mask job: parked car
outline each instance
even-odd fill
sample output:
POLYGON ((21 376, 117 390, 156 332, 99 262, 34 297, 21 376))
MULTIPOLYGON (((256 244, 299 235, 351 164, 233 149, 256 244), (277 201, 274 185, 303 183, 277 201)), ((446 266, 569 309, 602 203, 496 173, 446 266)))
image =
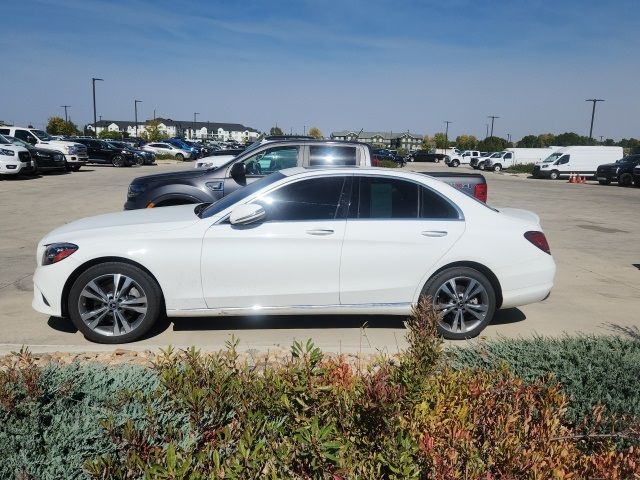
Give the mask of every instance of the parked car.
POLYGON ((227 163, 234 158, 244 151, 244 149, 227 149, 225 150, 217 150, 211 153, 210 155, 197 160, 194 165, 194 168, 206 169, 217 168, 227 163))
POLYGON ((595 146, 571 146, 560 148, 541 163, 534 165, 533 174, 534 178, 549 178, 554 180, 563 177, 567 178, 573 173, 588 177, 594 177, 598 166, 602 164, 612 162, 623 157, 623 147, 595 146))
POLYGON ((164 141, 166 143, 168 143, 178 148, 189 152, 191 154, 188 158, 192 159, 196 159, 202 157, 200 148, 189 143, 183 139, 179 137, 174 137, 164 141))
POLYGON ((640 165, 638 165, 634 168, 633 173, 634 184, 636 187, 640 187, 640 165))
POLYGON ((393 152, 387 149, 379 148, 377 149, 371 149, 371 154, 373 159, 372 165, 377 166, 376 162, 383 161, 389 161, 394 162, 402 168, 406 163, 405 159, 401 156, 396 153, 398 152, 393 152))
MULTIPOLYGON (((369 146, 362 143, 320 140, 286 139, 287 140, 258 141, 242 153, 218 168, 200 169, 138 177, 129 185, 126 202, 124 208, 128 210, 192 203, 214 202, 240 188, 276 171, 296 166, 309 167, 317 167, 372 166, 372 158, 369 146)), ((480 174, 459 175, 446 172, 438 172, 432 174, 482 201, 486 201, 486 180, 480 174)))
POLYGON ((127 148, 116 147, 103 140, 83 138, 79 138, 74 140, 86 146, 90 163, 106 164, 110 164, 116 167, 132 166, 138 164, 134 152, 127 148))
POLYGON ((29 151, 32 161, 32 173, 38 173, 55 171, 62 172, 66 171, 65 159, 63 154, 52 150, 35 147, 28 143, 14 137, 8 136, 4 137, 14 144, 25 148, 29 151))
POLYGON ((88 162, 87 150, 85 146, 74 141, 64 140, 56 140, 44 131, 29 127, 0 126, 0 134, 5 135, 9 135, 24 141, 36 147, 48 149, 56 151, 64 155, 67 169, 77 171, 88 162))
POLYGON ((417 150, 409 154, 409 161, 414 162, 432 162, 439 163, 440 161, 444 161, 447 157, 447 155, 442 153, 433 153, 430 151, 421 149, 423 150, 417 150))
POLYGON ((634 168, 640 164, 640 154, 636 154, 625 157, 613 163, 601 165, 597 168, 596 175, 598 182, 602 185, 608 185, 612 182, 617 182, 619 186, 624 186, 626 187, 634 185, 634 168))
POLYGON ((138 163, 142 165, 155 165, 155 154, 151 152, 143 150, 144 149, 134 147, 132 144, 122 141, 109 140, 108 143, 113 146, 120 149, 129 150, 139 159, 138 163))
POLYGON ((0 135, 0 176, 9 175, 18 175, 22 173, 33 173, 35 169, 30 153, 26 148, 12 143, 12 142, 2 135, 0 135))
POLYGON ((107 343, 131 342, 146 333, 160 317, 292 314, 379 314, 408 315, 422 294, 431 297, 441 315, 437 328, 448 339, 464 339, 478 335, 492 319, 496 309, 515 307, 544 300, 551 292, 556 268, 537 214, 524 210, 504 208, 495 210, 436 179, 413 172, 348 167, 340 169, 286 169, 263 178, 211 205, 205 204, 106 214, 69 223, 47 234, 37 245, 33 308, 47 316, 68 317, 89 340, 107 343))
POLYGON ((168 143, 164 142, 155 142, 146 144, 142 148, 143 150, 154 153, 156 155, 169 155, 177 160, 182 161, 187 160, 191 158, 191 152, 174 146, 168 143))
POLYGON ((471 159, 469 164, 473 169, 480 170, 484 170, 485 168, 486 161, 494 155, 501 152, 481 152, 480 157, 475 157, 471 159))

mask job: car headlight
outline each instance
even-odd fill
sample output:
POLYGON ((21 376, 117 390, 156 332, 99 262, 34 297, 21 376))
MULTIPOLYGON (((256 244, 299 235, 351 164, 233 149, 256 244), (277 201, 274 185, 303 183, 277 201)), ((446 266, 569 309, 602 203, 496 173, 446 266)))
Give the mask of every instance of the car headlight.
POLYGON ((135 197, 146 190, 146 186, 141 184, 130 184, 128 188, 127 198, 133 198, 135 197))
POLYGON ((14 156, 15 154, 15 152, 11 150, 4 149, 0 149, 0 154, 7 156, 14 156))
POLYGON ((36 151, 36 155, 39 157, 47 158, 51 155, 48 153, 40 151, 36 151))
POLYGON ((70 243, 55 243, 47 245, 43 254, 42 265, 48 265, 56 263, 66 258, 74 253, 78 250, 78 246, 74 244, 70 243))
POLYGON ((67 147, 67 150, 69 154, 77 154, 79 151, 80 149, 81 148, 76 145, 72 145, 67 147))

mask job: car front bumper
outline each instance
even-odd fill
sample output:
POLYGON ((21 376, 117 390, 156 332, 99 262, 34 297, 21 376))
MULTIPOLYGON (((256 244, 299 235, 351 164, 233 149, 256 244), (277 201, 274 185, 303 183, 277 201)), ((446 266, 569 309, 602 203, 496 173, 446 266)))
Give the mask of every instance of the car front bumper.
POLYGON ((86 155, 68 154, 64 154, 65 160, 68 165, 73 166, 81 166, 86 165, 86 164, 89 160, 88 156, 86 155))

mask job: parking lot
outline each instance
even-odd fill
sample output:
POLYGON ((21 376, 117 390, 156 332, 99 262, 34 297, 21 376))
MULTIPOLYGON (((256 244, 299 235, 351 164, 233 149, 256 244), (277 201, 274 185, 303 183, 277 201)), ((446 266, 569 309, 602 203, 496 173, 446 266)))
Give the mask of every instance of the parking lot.
MULTIPOLYGON (((558 267, 555 287, 550 298, 541 303, 499 312, 494 321, 482 334, 487 337, 505 336, 556 335, 579 332, 601 334, 636 328, 640 317, 640 226, 638 221, 640 208, 640 189, 598 186, 594 181, 584 185, 568 184, 564 181, 531 180, 522 175, 485 173, 489 187, 489 202, 493 207, 507 206, 528 209, 539 214, 558 267)), ((55 227, 78 218, 122 209, 128 184, 135 176, 193 168, 193 163, 122 168, 89 166, 76 173, 31 179, 7 179, 0 181, 0 256, 3 267, 0 273, 0 354, 27 345, 34 351, 77 351, 116 348, 89 343, 65 320, 46 317, 31 310, 32 276, 35 266, 35 247, 40 238, 55 227)), ((393 353, 405 343, 402 319, 391 317, 299 316, 291 317, 184 319, 164 322, 142 341, 125 347, 143 349, 169 345, 179 346, 196 345, 206 350, 221 349, 232 333, 240 339, 241 347, 262 350, 288 347, 296 339, 313 338, 316 344, 329 351, 351 352, 381 350, 393 353), (361 328, 366 321, 368 328, 361 328)), ((410 164, 407 168, 424 171, 448 168, 440 164, 410 164)), ((472 171, 461 167, 456 172, 472 171)))

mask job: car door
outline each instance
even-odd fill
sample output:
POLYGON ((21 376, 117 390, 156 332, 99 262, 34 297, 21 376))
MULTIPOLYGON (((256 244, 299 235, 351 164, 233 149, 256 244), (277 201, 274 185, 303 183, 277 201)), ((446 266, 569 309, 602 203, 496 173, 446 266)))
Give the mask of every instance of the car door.
POLYGON ((210 226, 203 239, 201 273, 205 300, 209 308, 224 308, 255 309, 267 307, 339 305, 339 278, 340 252, 344 235, 346 218, 342 192, 349 187, 350 175, 331 176, 306 178, 280 187, 253 201, 265 207, 266 215, 264 221, 246 226, 235 226, 226 221, 210 226))
POLYGON ((340 302, 345 305, 382 304, 404 304, 412 301, 417 290, 421 288, 426 280, 425 275, 447 251, 451 248, 464 232, 465 224, 461 211, 449 200, 434 190, 410 180, 387 176, 358 175, 354 178, 344 242, 341 257, 340 287, 340 302))
POLYGON ((301 147, 294 145, 282 145, 263 148, 247 157, 231 164, 227 170, 224 186, 224 191, 226 195, 248 184, 273 172, 302 165, 301 152, 301 147), (235 178, 231 177, 231 168, 236 163, 243 163, 245 167, 245 178, 235 178))

